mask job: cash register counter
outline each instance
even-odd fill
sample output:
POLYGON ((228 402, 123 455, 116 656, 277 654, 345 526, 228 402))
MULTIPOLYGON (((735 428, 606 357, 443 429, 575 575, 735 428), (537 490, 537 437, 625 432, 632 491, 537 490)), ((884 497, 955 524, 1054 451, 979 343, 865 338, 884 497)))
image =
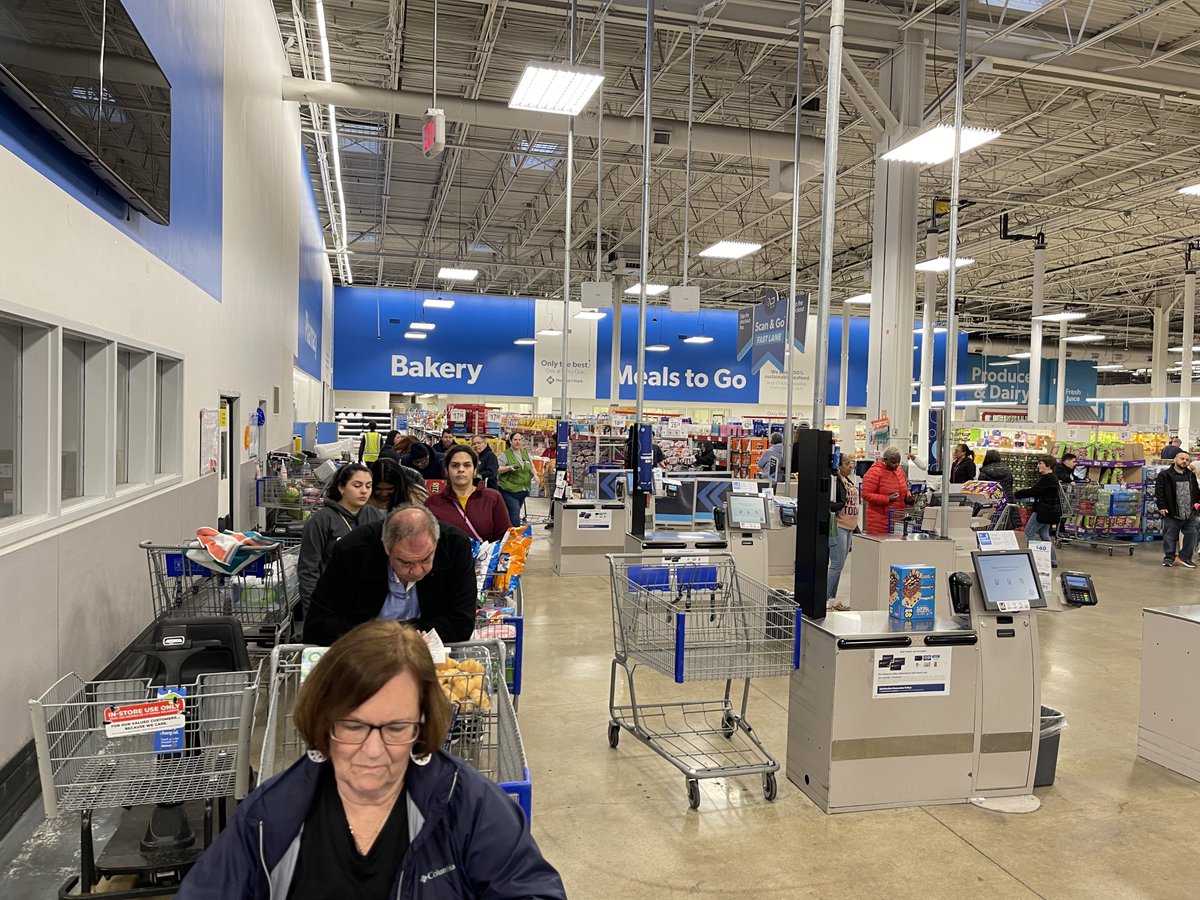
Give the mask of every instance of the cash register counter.
POLYGON ((964 802, 972 796, 979 661, 978 635, 961 619, 937 618, 914 624, 891 619, 886 610, 843 613, 833 611, 820 621, 802 620, 801 667, 791 675, 786 776, 825 812, 964 802))
POLYGON ((552 570, 559 575, 609 575, 609 566, 604 555, 624 552, 624 536, 628 528, 626 507, 622 501, 556 500, 554 504, 554 527, 550 534, 552 570))

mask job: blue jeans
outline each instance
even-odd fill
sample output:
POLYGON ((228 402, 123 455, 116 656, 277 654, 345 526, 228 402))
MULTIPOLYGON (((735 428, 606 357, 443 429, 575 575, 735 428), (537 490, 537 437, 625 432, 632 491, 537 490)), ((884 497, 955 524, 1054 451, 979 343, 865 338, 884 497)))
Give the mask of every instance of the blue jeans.
POLYGON ((842 572, 850 549, 850 544, 853 532, 837 526, 834 533, 829 536, 829 560, 827 600, 833 600, 836 596, 842 572))
POLYGON ((1051 557, 1053 566, 1057 566, 1056 549, 1053 542, 1053 529, 1057 523, 1043 523, 1038 520, 1036 513, 1031 513, 1025 529, 1025 533, 1028 540, 1039 540, 1051 542, 1051 557))
POLYGON ((1162 523, 1164 556, 1166 560, 1174 561, 1177 548, 1179 558, 1184 561, 1193 561, 1197 543, 1197 531, 1198 519, 1193 516, 1185 520, 1172 516, 1163 516, 1162 523), (1182 547, 1179 546, 1179 538, 1181 531, 1183 536, 1182 547))
POLYGON ((511 492, 501 488, 500 492, 504 500, 513 527, 517 527, 521 525, 521 510, 525 499, 529 493, 528 491, 511 492))

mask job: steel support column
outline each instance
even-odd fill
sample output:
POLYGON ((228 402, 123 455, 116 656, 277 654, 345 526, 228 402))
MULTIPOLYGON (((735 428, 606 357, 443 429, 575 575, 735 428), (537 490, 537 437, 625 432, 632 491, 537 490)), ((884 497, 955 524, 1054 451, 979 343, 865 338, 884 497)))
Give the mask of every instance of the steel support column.
MULTIPOLYGON (((1174 298, 1171 291, 1164 288, 1157 292, 1155 306, 1153 310, 1153 334, 1151 356, 1151 395, 1155 397, 1166 396, 1168 384, 1167 367, 1169 356, 1168 346, 1169 336, 1170 315, 1174 305, 1174 298)), ((1162 404, 1162 424, 1170 426, 1170 404, 1162 404)), ((1153 425, 1155 412, 1151 412, 1150 420, 1153 425)))
MULTIPOLYGON (((916 281, 913 265, 916 259, 919 182, 920 168, 911 163, 876 161, 873 231, 870 330, 867 382, 867 418, 878 418, 885 410, 890 418, 894 444, 906 450, 911 441, 911 392, 916 281)), ((880 69, 880 93, 900 123, 900 128, 885 135, 878 149, 882 153, 907 139, 923 123, 925 48, 919 41, 906 41, 880 69)))
MULTIPOLYGON (((1028 386, 1028 418, 1031 423, 1039 423, 1041 419, 1041 387, 1043 322, 1035 318, 1031 322, 1031 329, 1028 386)), ((1044 311, 1044 290, 1046 246, 1044 235, 1039 233, 1034 246, 1033 261, 1032 316, 1042 315, 1044 311)))
POLYGON ((1190 429, 1191 414, 1193 345, 1194 341, 1196 273, 1189 246, 1184 282, 1182 345, 1183 354, 1180 384, 1179 435, 1185 448, 1193 447, 1190 429))

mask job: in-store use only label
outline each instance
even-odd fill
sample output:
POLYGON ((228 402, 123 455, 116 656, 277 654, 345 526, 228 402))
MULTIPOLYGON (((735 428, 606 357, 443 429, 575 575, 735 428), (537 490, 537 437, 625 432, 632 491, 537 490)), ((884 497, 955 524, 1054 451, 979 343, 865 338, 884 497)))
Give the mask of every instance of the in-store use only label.
POLYGON ((872 695, 874 699, 913 696, 945 696, 949 694, 951 674, 951 654, 949 649, 935 650, 926 648, 918 650, 875 650, 872 695))
POLYGON ((185 724, 183 697, 176 695, 167 695, 157 699, 105 708, 104 715, 106 737, 110 738, 156 732, 168 729, 183 728, 185 724))

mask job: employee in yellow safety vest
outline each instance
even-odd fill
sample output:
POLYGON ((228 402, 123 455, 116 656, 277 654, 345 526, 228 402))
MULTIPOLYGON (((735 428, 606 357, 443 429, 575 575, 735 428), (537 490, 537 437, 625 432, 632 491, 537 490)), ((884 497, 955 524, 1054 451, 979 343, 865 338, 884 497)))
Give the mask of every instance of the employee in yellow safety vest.
POLYGON ((358 461, 369 464, 375 461, 380 454, 382 442, 381 436, 377 431, 377 426, 375 422, 369 422, 367 431, 362 437, 358 453, 358 461))

